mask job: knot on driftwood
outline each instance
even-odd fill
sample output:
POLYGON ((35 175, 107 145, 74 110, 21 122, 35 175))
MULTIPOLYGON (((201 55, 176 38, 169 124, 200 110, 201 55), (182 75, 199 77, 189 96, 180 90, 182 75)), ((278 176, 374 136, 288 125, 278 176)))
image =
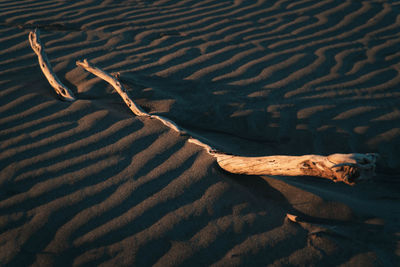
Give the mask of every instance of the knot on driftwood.
POLYGON ((39 55, 41 53, 42 47, 41 43, 40 42, 40 31, 37 29, 35 29, 32 33, 32 30, 29 34, 29 41, 31 46, 35 53, 35 54, 39 55))
POLYGON ((336 181, 344 182, 348 184, 353 185, 357 182, 371 179, 375 175, 376 161, 379 157, 379 155, 374 153, 362 154, 356 153, 351 154, 334 154, 327 157, 327 159, 330 163, 335 164, 331 167, 334 171, 334 174, 336 178, 336 181))

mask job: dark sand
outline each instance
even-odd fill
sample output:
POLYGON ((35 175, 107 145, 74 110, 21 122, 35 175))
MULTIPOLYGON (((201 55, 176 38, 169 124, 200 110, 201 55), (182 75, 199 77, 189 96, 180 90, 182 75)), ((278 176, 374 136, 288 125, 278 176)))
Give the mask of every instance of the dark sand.
POLYGON ((0 265, 17 266, 150 266, 288 266, 397 266, 400 255, 400 5, 398 1, 239 1, 212 0, 194 1, 93 1, 9 1, 0 2, 0 265), (151 113, 160 114, 205 137, 220 150, 241 155, 288 155, 373 152, 382 154, 374 181, 351 187, 312 177, 256 177, 231 175, 218 168, 214 159, 202 149, 157 121, 135 117, 110 85, 75 65, 75 61, 86 58, 109 72, 120 72, 122 81, 138 104, 151 113), (37 58, 29 45, 27 33, 36 27, 40 28, 47 53, 57 75, 79 98, 73 103, 58 100, 39 68, 37 58), (300 216, 301 223, 290 222, 286 217, 287 213, 300 216))

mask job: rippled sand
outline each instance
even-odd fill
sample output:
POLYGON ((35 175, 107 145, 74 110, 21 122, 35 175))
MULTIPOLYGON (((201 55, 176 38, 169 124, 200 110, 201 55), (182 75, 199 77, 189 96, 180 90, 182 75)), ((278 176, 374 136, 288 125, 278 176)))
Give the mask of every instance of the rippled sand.
POLYGON ((19 266, 35 265, 54 266, 150 266, 242 266, 289 265, 312 266, 395 266, 400 257, 400 186, 400 5, 398 1, 239 1, 212 0, 192 1, 93 1, 21 1, 0 1, 0 265, 19 266), (231 175, 220 170, 212 157, 158 121, 134 116, 110 85, 75 65, 75 61, 85 58, 111 73, 120 72, 120 79, 137 103, 150 113, 160 114, 203 136, 219 150, 242 155, 289 155, 364 152, 376 152, 382 155, 375 181, 353 187, 309 177, 255 177, 231 175), (37 27, 41 30, 41 37, 52 65, 59 78, 76 94, 78 100, 72 103, 59 100, 41 72, 36 57, 28 43, 28 32, 37 27), (287 213, 300 215, 301 223, 293 223, 286 218, 287 213))

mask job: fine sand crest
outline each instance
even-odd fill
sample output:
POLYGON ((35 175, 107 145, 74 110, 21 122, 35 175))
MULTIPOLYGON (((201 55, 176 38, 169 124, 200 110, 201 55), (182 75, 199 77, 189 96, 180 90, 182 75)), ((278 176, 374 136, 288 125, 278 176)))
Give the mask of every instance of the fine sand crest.
POLYGON ((353 265, 395 265, 399 255, 399 223, 400 113, 400 52, 400 5, 395 1, 84 1, 0 1, 0 265, 21 266, 32 265, 134 265, 138 266, 215 265, 353 265), (383 158, 375 183, 351 187, 305 177, 281 178, 238 176, 226 174, 217 167, 212 157, 157 121, 134 117, 108 84, 75 66, 75 60, 86 58, 108 71, 120 73, 120 79, 140 106, 152 114, 160 114, 205 137, 220 150, 242 155, 378 152, 383 158), (72 103, 59 101, 39 68, 36 56, 28 44, 28 32, 37 27, 41 29, 43 43, 54 70, 62 82, 72 90, 78 100, 72 103), (287 212, 299 216, 297 223, 286 219, 287 212))

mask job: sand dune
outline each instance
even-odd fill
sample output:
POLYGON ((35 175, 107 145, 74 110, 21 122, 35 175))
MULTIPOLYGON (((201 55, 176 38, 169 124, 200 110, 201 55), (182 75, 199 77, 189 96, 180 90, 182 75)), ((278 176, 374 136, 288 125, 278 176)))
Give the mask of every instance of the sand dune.
POLYGON ((374 266, 395 266, 399 260, 400 78, 400 3, 388 0, 352 1, 239 1, 211 0, 193 1, 169 0, 151 1, 86 0, 82 1, 0 1, 0 265, 89 266, 263 266, 268 265, 332 266, 343 265, 374 266), (120 79, 139 105, 152 114, 160 114, 203 136, 219 150, 242 155, 289 155, 364 152, 376 152, 381 154, 377 178, 372 182, 351 187, 309 177, 255 177, 230 175, 218 168, 213 158, 202 149, 155 120, 135 117, 108 84, 74 64, 85 57, 109 72, 120 72, 120 79), (76 94, 78 100, 72 103, 59 100, 41 72, 35 55, 29 45, 28 33, 35 28, 41 29, 41 37, 52 65, 60 80, 76 94), (299 215, 298 224, 286 219, 286 213, 299 215))

